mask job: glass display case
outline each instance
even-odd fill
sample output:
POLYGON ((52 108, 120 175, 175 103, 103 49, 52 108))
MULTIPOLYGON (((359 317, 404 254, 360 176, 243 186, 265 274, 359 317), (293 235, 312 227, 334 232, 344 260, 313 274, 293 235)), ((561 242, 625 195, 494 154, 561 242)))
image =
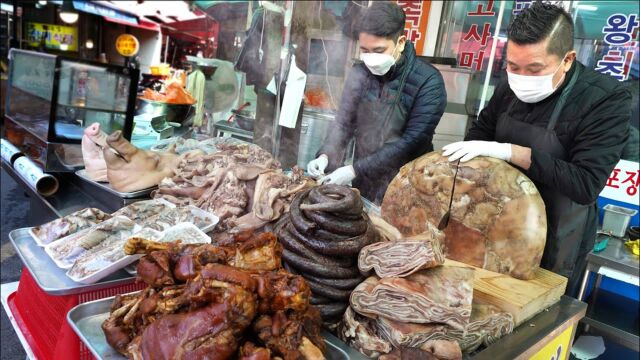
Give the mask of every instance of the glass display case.
POLYGON ((95 122, 100 123, 102 131, 109 134, 120 129, 127 140, 131 138, 139 72, 125 67, 103 64, 28 51, 12 49, 10 53, 10 65, 6 99, 5 122, 7 139, 49 172, 60 172, 73 171, 83 166, 80 144, 84 129, 95 122))

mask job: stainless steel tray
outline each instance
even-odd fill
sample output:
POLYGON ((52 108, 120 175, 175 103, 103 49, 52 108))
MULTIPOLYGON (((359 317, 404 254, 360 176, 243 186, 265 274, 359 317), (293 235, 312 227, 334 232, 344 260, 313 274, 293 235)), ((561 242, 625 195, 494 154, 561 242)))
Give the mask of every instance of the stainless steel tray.
POLYGON ((136 279, 124 270, 119 270, 103 279, 98 283, 87 285, 75 282, 66 276, 66 270, 59 268, 45 252, 43 248, 38 245, 30 234, 29 228, 20 228, 10 232, 9 235, 10 240, 20 258, 42 290, 51 295, 58 295, 56 296, 75 294, 97 290, 123 284, 131 283, 136 279))
POLYGON ((83 169, 75 172, 76 175, 83 180, 97 187, 124 199, 130 199, 134 198, 145 197, 149 195, 153 190, 157 189, 157 186, 137 191, 131 192, 120 192, 115 190, 107 183, 103 183, 95 181, 88 177, 85 170, 83 169))
MULTIPOLYGON (((108 345, 101 329, 101 325, 104 320, 108 318, 111 305, 115 297, 111 297, 81 304, 71 309, 67 315, 67 320, 78 336, 90 350, 93 355, 98 359, 107 359, 111 360, 118 359, 126 360, 127 359, 108 345)), ((349 347, 343 342, 328 332, 323 331, 323 336, 327 345, 327 349, 325 353, 327 360, 364 360, 368 359, 354 349, 349 347)))

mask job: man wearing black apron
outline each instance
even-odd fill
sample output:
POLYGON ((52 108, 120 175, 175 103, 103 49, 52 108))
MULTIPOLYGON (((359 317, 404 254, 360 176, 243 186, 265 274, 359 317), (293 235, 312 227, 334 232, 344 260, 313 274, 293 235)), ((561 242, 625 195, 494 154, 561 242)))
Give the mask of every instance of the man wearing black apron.
POLYGON ((338 112, 316 159, 308 163, 307 170, 311 175, 320 178, 320 182, 344 185, 352 182, 365 198, 380 204, 387 187, 402 165, 433 149, 432 141, 433 133, 446 107, 446 93, 442 77, 437 69, 417 58, 414 47, 404 34, 405 14, 399 6, 392 2, 374 2, 359 18, 356 26, 361 54, 362 63, 353 66, 345 83, 338 112), (347 146, 352 138, 356 140, 353 165, 344 165, 347 146), (324 177, 325 170, 334 171, 324 177))
POLYGON ((465 141, 444 146, 444 154, 451 162, 459 159, 463 162, 478 156, 490 156, 508 161, 522 170, 536 185, 544 201, 547 214, 547 239, 541 266, 569 278, 566 294, 575 296, 586 264, 586 256, 593 247, 597 228, 597 213, 596 200, 617 162, 627 138, 631 104, 631 94, 612 77, 595 72, 576 61, 576 53, 573 49, 573 24, 570 16, 560 7, 537 2, 514 19, 508 29, 507 68, 508 83, 501 83, 468 132, 465 141))

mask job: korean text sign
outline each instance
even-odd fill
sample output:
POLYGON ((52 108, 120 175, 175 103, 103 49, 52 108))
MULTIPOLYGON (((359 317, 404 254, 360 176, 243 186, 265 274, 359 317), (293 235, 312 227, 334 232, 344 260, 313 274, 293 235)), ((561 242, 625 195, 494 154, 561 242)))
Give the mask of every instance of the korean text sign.
POLYGON ((127 57, 133 56, 137 54, 139 50, 140 45, 138 39, 134 36, 130 34, 122 34, 117 37, 116 42, 116 49, 120 55, 127 57))
POLYGON ((638 206, 640 199, 638 192, 640 180, 640 176, 639 163, 625 160, 620 160, 610 175, 604 188, 600 195, 600 196, 614 200, 638 206))
POLYGON ((467 12, 467 18, 472 20, 481 19, 481 24, 474 22, 464 34, 461 39, 463 43, 474 43, 480 47, 475 51, 461 51, 459 56, 458 63, 460 67, 472 68, 477 71, 481 70, 484 62, 485 54, 491 50, 487 46, 489 37, 491 36, 492 21, 496 14, 494 10, 494 0, 489 0, 485 1, 480 1, 477 5, 473 3, 475 7, 467 12))
POLYGON ((638 41, 636 40, 640 23, 638 18, 638 14, 627 14, 617 13, 608 17, 606 24, 602 29, 605 51, 601 59, 597 61, 595 70, 601 73, 609 75, 620 81, 627 80, 635 52, 637 51, 638 41))
POLYGON ((44 45, 46 48, 64 50, 61 46, 63 44, 67 46, 66 51, 78 51, 78 40, 77 29, 76 27, 30 22, 27 25, 27 40, 30 46, 37 47, 44 41, 44 45))
POLYGON ((425 51, 425 44, 427 36, 427 26, 430 12, 431 2, 430 0, 397 0, 397 4, 404 10, 406 18, 405 21, 405 37, 415 45, 416 53, 418 55, 423 55, 425 51))

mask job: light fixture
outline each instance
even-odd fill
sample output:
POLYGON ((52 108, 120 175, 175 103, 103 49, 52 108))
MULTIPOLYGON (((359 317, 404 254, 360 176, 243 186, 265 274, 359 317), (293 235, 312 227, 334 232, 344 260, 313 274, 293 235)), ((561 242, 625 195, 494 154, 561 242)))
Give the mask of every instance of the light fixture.
POLYGON ((94 45, 93 41, 91 40, 93 39, 87 39, 85 43, 85 47, 88 49, 93 49, 94 45))
POLYGON ((62 43, 60 45, 60 50, 65 51, 69 50, 68 49, 68 44, 62 43))
POLYGON ((47 1, 45 0, 39 0, 38 3, 39 5, 43 6, 47 5, 47 1))
POLYGON ((69 0, 64 0, 62 6, 60 13, 60 17, 62 21, 66 23, 71 24, 75 23, 78 19, 79 15, 78 13, 73 6, 72 2, 69 0))
POLYGON ((578 9, 588 11, 597 11, 598 9, 598 7, 593 5, 579 4, 577 7, 578 9))

